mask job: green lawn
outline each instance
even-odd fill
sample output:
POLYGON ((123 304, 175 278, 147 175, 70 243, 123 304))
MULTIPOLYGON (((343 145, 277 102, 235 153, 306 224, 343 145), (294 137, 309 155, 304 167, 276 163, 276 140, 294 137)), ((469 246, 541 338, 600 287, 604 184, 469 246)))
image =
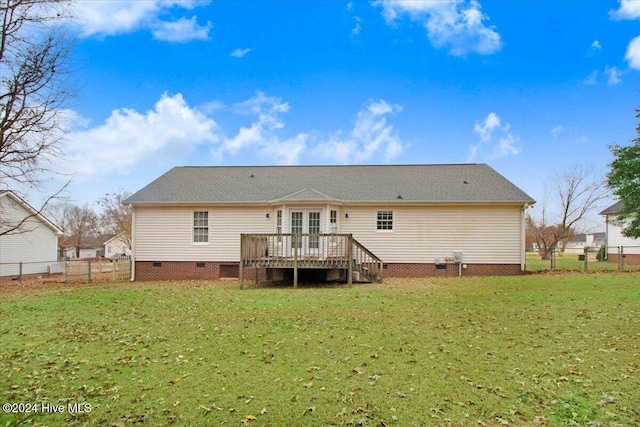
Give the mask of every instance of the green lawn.
POLYGON ((0 284, 0 403, 17 403, 63 405, 65 413, 0 414, 0 425, 127 425, 142 422, 146 425, 203 425, 302 426, 345 425, 397 426, 464 425, 632 426, 640 424, 640 273, 600 273, 596 274, 541 274, 511 277, 398 280, 387 280, 382 284, 345 287, 262 288, 239 291, 237 283, 103 283, 59 287, 53 290, 15 291, 16 284, 0 284), (68 404, 90 404, 91 413, 69 413, 68 404))

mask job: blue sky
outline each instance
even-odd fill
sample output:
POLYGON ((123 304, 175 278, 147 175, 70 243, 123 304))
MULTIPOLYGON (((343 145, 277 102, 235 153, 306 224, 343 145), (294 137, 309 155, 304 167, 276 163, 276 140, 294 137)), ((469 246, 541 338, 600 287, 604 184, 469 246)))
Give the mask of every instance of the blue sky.
POLYGON ((79 95, 71 107, 64 158, 55 167, 74 176, 68 196, 78 203, 91 202, 113 190, 136 191, 175 165, 191 165, 487 163, 535 198, 542 200, 545 180, 575 164, 604 174, 611 159, 607 146, 614 142, 626 144, 635 137, 635 109, 640 106, 640 1, 489 1, 485 0, 389 1, 145 1, 87 1, 76 4, 76 18, 69 26, 77 41, 72 65, 79 95))

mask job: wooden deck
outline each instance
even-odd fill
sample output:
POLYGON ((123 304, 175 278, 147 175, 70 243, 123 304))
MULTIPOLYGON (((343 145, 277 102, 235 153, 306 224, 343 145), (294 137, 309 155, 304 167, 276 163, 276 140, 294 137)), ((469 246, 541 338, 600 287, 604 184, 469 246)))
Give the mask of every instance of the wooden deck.
POLYGON ((355 272, 358 277, 370 281, 379 280, 379 275, 382 268, 382 261, 349 234, 242 234, 240 247, 241 255, 240 282, 243 287, 243 267, 293 269, 294 273, 293 286, 297 287, 298 269, 342 269, 347 271, 347 283, 351 284, 355 272))

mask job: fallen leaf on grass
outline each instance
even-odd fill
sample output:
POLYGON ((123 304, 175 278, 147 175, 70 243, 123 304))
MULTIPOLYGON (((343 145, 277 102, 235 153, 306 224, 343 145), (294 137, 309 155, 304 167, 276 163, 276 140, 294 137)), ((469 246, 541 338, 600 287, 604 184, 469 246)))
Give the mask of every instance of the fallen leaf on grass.
POLYGON ((345 416, 347 414, 347 410, 348 409, 344 408, 343 409, 335 414, 334 418, 339 418, 345 416))

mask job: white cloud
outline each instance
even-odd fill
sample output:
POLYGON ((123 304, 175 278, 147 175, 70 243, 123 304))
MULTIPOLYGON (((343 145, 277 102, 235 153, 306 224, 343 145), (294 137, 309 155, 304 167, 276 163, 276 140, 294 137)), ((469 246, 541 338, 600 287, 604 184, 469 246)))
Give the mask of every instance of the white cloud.
POLYGON ((493 130, 500 127, 501 122, 499 116, 495 113, 491 111, 485 119, 483 125, 477 120, 474 126, 474 131, 480 135, 482 141, 486 142, 490 140, 493 130))
POLYGON ((245 49, 238 48, 231 52, 230 56, 233 57, 237 58, 241 58, 243 57, 251 51, 251 49, 249 48, 243 48, 245 49))
POLYGON ((397 25, 396 20, 407 14, 411 20, 423 22, 432 45, 438 48, 448 48, 451 55, 458 56, 464 56, 470 53, 476 53, 485 55, 494 53, 502 49, 502 39, 493 26, 486 26, 484 22, 490 19, 482 13, 480 3, 475 0, 466 1, 462 0, 379 0, 373 4, 383 8, 382 14, 389 25, 397 25))
POLYGON ((493 159, 506 156, 511 154, 516 155, 521 153, 521 150, 514 145, 519 142, 520 138, 509 133, 500 139, 498 144, 493 147, 492 152, 491 158, 493 159))
POLYGON ((550 132, 555 140, 560 134, 564 133, 565 129, 562 125, 558 125, 553 128, 552 128, 550 132))
POLYGON ((207 3, 205 2, 174 0, 117 1, 116 1, 102 0, 76 2, 74 12, 75 18, 71 24, 79 28, 82 37, 94 36, 103 37, 129 33, 141 30, 151 30, 156 39, 174 42, 184 42, 195 39, 207 41, 211 23, 201 26, 196 23, 196 18, 187 19, 183 17, 172 21, 165 21, 160 18, 173 9, 190 9, 207 3))
POLYGON ((362 29, 361 24, 361 18, 358 16, 353 15, 353 14, 355 10, 353 3, 354 2, 349 1, 351 2, 347 3, 346 10, 348 14, 352 17, 355 23, 355 24, 351 31, 351 37, 352 37, 358 36, 362 29))
POLYGON ((319 142, 313 150, 314 155, 336 163, 360 163, 370 160, 378 153, 384 153, 384 160, 390 161, 399 155, 405 147, 391 125, 387 124, 387 117, 402 112, 402 107, 398 105, 391 105, 383 100, 371 102, 357 113, 353 128, 345 137, 343 131, 337 131, 325 141, 319 142))
POLYGON ((594 40, 591 45, 591 49, 596 50, 600 50, 602 47, 599 41, 598 40, 594 40))
POLYGON ((467 162, 474 162, 478 156, 479 152, 486 146, 491 144, 495 134, 499 134, 498 141, 491 149, 491 153, 488 158, 493 159, 513 154, 514 155, 520 154, 521 150, 516 145, 520 140, 519 136, 514 136, 510 131, 510 124, 501 125, 501 119, 496 113, 492 112, 487 115, 483 122, 477 121, 474 126, 474 132, 480 136, 480 140, 476 144, 472 144, 469 148, 469 154, 467 158, 467 162))
POLYGON ((593 70, 589 75, 588 77, 583 80, 584 84, 591 85, 593 85, 597 83, 599 75, 599 71, 597 70, 593 70))
POLYGON ((615 85, 621 83, 622 79, 621 81, 622 72, 619 68, 614 66, 612 67, 607 66, 604 71, 607 76, 607 81, 609 85, 615 85))
POLYGON ((401 111, 401 106, 390 104, 383 100, 371 102, 356 114, 353 127, 349 132, 336 131, 323 138, 316 130, 287 135, 283 116, 290 111, 289 104, 279 98, 259 92, 254 97, 229 107, 219 102, 212 102, 213 108, 206 114, 200 109, 189 106, 181 94, 171 95, 163 94, 151 109, 145 112, 125 108, 114 110, 103 123, 93 125, 72 111, 63 112, 70 122, 67 130, 65 152, 67 161, 62 172, 75 175, 75 181, 83 182, 115 172, 122 174, 130 173, 143 164, 171 164, 188 161, 196 153, 209 152, 213 159, 241 156, 255 156, 265 161, 281 164, 296 164, 305 155, 324 159, 331 162, 344 163, 362 162, 379 157, 390 160, 400 154, 404 147, 392 126, 387 123, 388 117, 401 111), (221 109, 233 114, 252 117, 249 124, 238 127, 236 131, 224 132, 209 114, 214 114, 221 109))
POLYGON ((351 32, 352 37, 353 36, 357 36, 361 31, 360 17, 354 17, 354 19, 356 23, 354 27, 351 32))
POLYGON ((285 164, 297 163, 299 156, 306 147, 308 136, 302 133, 290 138, 281 139, 279 132, 285 128, 285 123, 280 119, 281 114, 289 111, 289 104, 276 97, 268 96, 260 91, 255 97, 234 105, 234 112, 241 114, 257 115, 257 120, 247 127, 241 127, 234 136, 224 138, 220 147, 212 150, 212 154, 219 158, 227 154, 236 155, 242 150, 249 149, 259 153, 264 157, 272 159, 278 163, 285 164))
POLYGON ((153 37, 157 40, 175 43, 184 43, 193 40, 210 40, 209 33, 212 26, 210 22, 203 26, 199 25, 196 20, 196 16, 189 19, 183 18, 173 22, 161 22, 157 23, 157 27, 152 30, 153 37))
POLYGON ((619 9, 610 11, 609 14, 611 18, 619 20, 632 19, 640 19, 640 1, 636 0, 619 0, 620 5, 619 9))
POLYGON ((82 175, 106 174, 113 171, 126 172, 130 167, 163 151, 169 151, 175 155, 189 150, 199 144, 216 144, 220 139, 216 122, 198 111, 188 106, 181 94, 172 96, 163 94, 152 110, 143 113, 130 109, 114 110, 104 123, 92 128, 71 132, 67 134, 66 156, 69 161, 70 172, 82 175))
POLYGON ((617 67, 613 66, 606 66, 602 73, 597 70, 592 71, 583 81, 584 84, 590 85, 594 85, 598 83, 600 79, 600 75, 606 78, 608 85, 614 85, 618 84, 622 82, 622 78, 624 71, 617 67))
POLYGON ((627 48, 625 58, 628 62, 630 67, 634 69, 640 69, 640 35, 631 40, 627 48))

